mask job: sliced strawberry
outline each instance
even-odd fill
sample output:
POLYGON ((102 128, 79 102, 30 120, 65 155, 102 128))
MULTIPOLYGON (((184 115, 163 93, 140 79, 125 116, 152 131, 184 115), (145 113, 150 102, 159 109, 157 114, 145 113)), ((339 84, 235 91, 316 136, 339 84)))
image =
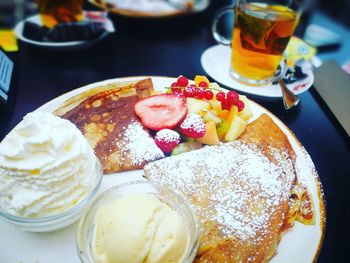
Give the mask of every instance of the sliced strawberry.
POLYGON ((180 142, 180 135, 175 131, 168 129, 163 129, 159 131, 158 131, 155 136, 154 139, 157 146, 165 153, 170 153, 180 142))
POLYGON ((144 98, 136 102, 134 109, 136 114, 141 120, 142 124, 146 127, 156 131, 167 128, 171 129, 177 126, 185 118, 187 111, 186 103, 184 98, 173 94, 161 94, 144 98))
POLYGON ((192 138, 200 138, 204 136, 206 132, 206 126, 203 120, 199 115, 195 114, 188 114, 182 123, 181 122, 180 129, 181 133, 186 136, 192 138))

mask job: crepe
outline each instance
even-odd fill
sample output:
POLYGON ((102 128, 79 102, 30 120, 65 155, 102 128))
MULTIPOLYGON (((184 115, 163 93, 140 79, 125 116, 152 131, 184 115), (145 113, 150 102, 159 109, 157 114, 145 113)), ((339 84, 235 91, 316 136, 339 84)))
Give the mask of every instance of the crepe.
POLYGON ((210 146, 184 154, 160 160, 150 163, 144 167, 145 177, 160 184, 165 185, 186 198, 192 205, 199 219, 201 228, 199 249, 194 262, 266 262, 275 254, 278 243, 284 231, 292 226, 294 222, 290 213, 290 199, 297 182, 295 167, 295 154, 286 136, 268 115, 264 114, 251 124, 247 128, 240 140, 218 146, 210 146))
POLYGON ((58 109, 54 113, 72 122, 79 128, 94 150, 96 155, 102 163, 104 173, 111 173, 129 170, 141 169, 148 162, 164 157, 164 153, 156 146, 148 131, 141 123, 134 112, 134 106, 137 100, 149 96, 153 91, 153 84, 150 78, 137 82, 120 82, 108 84, 86 91, 68 100, 58 109))

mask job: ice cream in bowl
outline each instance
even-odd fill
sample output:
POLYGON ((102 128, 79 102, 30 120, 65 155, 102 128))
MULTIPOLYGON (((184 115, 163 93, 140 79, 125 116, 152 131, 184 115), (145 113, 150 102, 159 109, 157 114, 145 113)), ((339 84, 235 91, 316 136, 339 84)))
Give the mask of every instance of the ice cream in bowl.
POLYGON ((69 121, 45 112, 35 112, 27 114, 24 118, 3 140, 0 144, 0 218, 14 224, 27 231, 44 232, 56 230, 71 224, 79 219, 85 207, 93 201, 102 180, 102 170, 101 165, 90 146, 76 126, 69 121))
POLYGON ((199 240, 199 226, 196 216, 190 206, 183 198, 167 188, 148 182, 137 181, 115 186, 101 194, 90 207, 86 214, 80 220, 77 232, 77 248, 79 256, 82 262, 87 263, 91 262, 102 263, 139 262, 158 263, 174 262, 172 263, 192 262, 197 252, 199 240))

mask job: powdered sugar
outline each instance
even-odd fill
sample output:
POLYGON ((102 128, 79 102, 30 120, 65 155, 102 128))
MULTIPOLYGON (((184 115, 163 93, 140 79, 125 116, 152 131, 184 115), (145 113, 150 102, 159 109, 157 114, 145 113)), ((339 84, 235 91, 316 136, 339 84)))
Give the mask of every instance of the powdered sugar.
POLYGON ((145 131, 142 125, 138 122, 134 122, 130 124, 125 128, 124 137, 124 145, 119 147, 121 150, 124 146, 124 150, 130 153, 131 162, 135 165, 140 165, 144 163, 164 157, 164 155, 160 149, 156 145, 154 141, 150 136, 147 131, 145 131))
POLYGON ((293 165, 291 161, 275 153, 273 157, 279 164, 274 164, 256 146, 248 145, 237 141, 219 146, 206 147, 200 150, 165 159, 148 164, 144 169, 147 178, 170 187, 174 190, 188 199, 192 204, 201 222, 202 234, 209 233, 213 230, 208 226, 218 225, 222 239, 235 237, 235 239, 258 243, 261 238, 268 234, 269 223, 282 202, 288 201, 292 182, 295 177, 293 165))
POLYGON ((180 135, 176 132, 172 130, 168 129, 163 129, 159 131, 158 131, 155 137, 155 139, 157 139, 161 141, 168 142, 175 142, 179 143, 180 141, 180 135))

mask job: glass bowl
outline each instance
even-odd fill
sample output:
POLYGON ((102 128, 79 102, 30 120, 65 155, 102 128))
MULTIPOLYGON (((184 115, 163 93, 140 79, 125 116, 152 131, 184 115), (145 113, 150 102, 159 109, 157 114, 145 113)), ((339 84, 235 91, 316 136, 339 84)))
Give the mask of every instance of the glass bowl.
POLYGON ((57 230, 65 227, 72 224, 78 220, 81 216, 86 208, 95 198, 102 181, 103 174, 103 170, 100 162, 96 157, 96 163, 95 167, 97 176, 95 184, 92 189, 91 192, 82 199, 76 204, 72 207, 65 211, 57 214, 42 217, 34 218, 27 218, 14 215, 8 213, 0 209, 0 218, 4 219, 4 220, 17 226, 21 229, 30 232, 48 232, 57 230))
POLYGON ((185 219, 189 236, 189 245, 182 261, 188 263, 192 262, 197 252, 199 241, 199 231, 200 229, 198 220, 193 210, 185 199, 166 187, 160 186, 150 182, 140 181, 135 181, 112 187, 101 194, 90 207, 86 214, 80 220, 77 231, 77 251, 82 262, 87 263, 91 263, 95 262, 93 255, 93 239, 95 228, 95 222, 94 222, 96 214, 100 207, 109 204, 119 198, 134 194, 147 194, 155 197, 169 206, 181 216, 185 219))

